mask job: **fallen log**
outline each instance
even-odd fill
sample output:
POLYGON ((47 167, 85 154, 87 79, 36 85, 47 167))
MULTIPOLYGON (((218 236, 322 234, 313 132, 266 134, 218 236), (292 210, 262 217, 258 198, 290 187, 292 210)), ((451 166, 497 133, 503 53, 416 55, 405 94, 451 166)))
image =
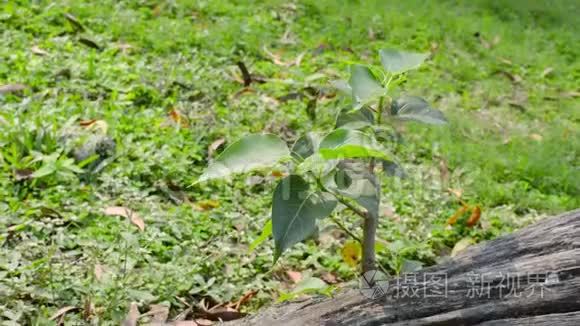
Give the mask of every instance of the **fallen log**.
POLYGON ((366 275, 362 288, 346 290, 332 298, 314 298, 307 301, 286 303, 274 306, 256 315, 236 321, 230 325, 328 325, 495 325, 580 325, 580 210, 575 210, 539 222, 512 234, 468 248, 449 261, 414 273, 402 275, 384 280, 377 273, 366 275))

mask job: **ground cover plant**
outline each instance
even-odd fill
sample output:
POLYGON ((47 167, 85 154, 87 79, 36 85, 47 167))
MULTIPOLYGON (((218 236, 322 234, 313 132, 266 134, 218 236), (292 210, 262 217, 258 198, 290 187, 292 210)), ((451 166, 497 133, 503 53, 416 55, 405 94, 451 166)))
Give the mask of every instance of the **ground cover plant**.
POLYGON ((292 146, 304 132, 326 133, 336 126, 337 108, 349 107, 349 100, 332 86, 333 80, 348 79, 349 65, 374 63, 378 50, 392 48, 430 54, 422 66, 399 77, 393 99, 418 94, 446 115, 447 126, 420 126, 412 122, 394 126, 385 140, 377 140, 398 158, 397 165, 384 165, 385 173, 377 173, 381 187, 376 249, 377 264, 393 275, 445 260, 466 245, 509 233, 544 216, 580 207, 578 76, 578 5, 576 1, 543 2, 482 0, 458 3, 454 1, 304 1, 176 1, 5 1, 0 6, 0 242, 0 324, 56 324, 64 318, 67 324, 117 324, 128 316, 133 301, 145 322, 157 314, 148 311, 168 311, 169 320, 220 317, 206 310, 221 304, 246 313, 277 300, 292 298, 304 291, 327 293, 356 279, 362 254, 344 229, 361 234, 362 221, 346 209, 333 215, 345 229, 328 219, 319 220, 318 232, 284 252, 284 256, 273 265, 275 247, 264 227, 271 216, 271 193, 288 172, 282 165, 271 171, 259 170, 231 177, 229 181, 197 182, 207 165, 244 134, 273 133, 292 146))

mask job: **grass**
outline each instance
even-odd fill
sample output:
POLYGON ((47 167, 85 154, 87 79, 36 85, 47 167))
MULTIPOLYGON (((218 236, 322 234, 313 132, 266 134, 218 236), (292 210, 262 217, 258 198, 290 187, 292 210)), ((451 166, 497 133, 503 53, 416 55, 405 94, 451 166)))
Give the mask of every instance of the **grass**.
MULTIPOLYGON (((153 303, 170 304, 172 317, 187 308, 182 301, 195 303, 207 296, 219 302, 234 301, 249 290, 260 290, 245 309, 250 311, 268 303, 291 286, 284 271, 293 270, 320 276, 328 271, 344 282, 356 277, 355 271, 342 261, 339 251, 347 236, 328 224, 315 239, 295 247, 272 267, 273 243, 268 240, 250 254, 247 247, 257 238, 269 216, 270 195, 276 180, 264 171, 222 182, 191 186, 208 161, 208 146, 222 137, 228 144, 246 132, 270 131, 292 141, 300 132, 328 128, 343 102, 329 86, 328 80, 345 76, 349 62, 377 63, 376 50, 386 47, 434 52, 433 59, 404 83, 402 92, 424 96, 447 115, 451 122, 447 128, 428 128, 411 124, 403 126, 404 144, 393 145, 409 178, 383 180, 385 217, 381 220, 379 261, 391 272, 403 271, 405 262, 435 263, 461 239, 468 236, 478 241, 495 238, 550 214, 580 207, 580 148, 578 90, 580 41, 574 27, 579 25, 576 1, 518 1, 426 2, 416 1, 217 1, 4 1, 0 11, 0 85, 23 84, 26 90, 0 94, 0 321, 4 324, 48 324, 48 318, 62 306, 82 308, 66 315, 67 324, 82 323, 83 318, 97 324, 116 324, 126 315, 130 302, 138 302, 142 313, 153 303), (79 173, 65 162, 72 147, 62 140, 72 135, 82 141, 104 133, 116 142, 116 151, 93 173, 79 173), (460 189, 466 202, 483 207, 481 221, 474 229, 445 223, 460 205, 445 189, 460 189), (125 219, 104 215, 104 207, 125 206, 135 211, 146 222, 143 233, 125 219), (266 81, 242 91, 237 61, 266 81), (319 91, 314 122, 307 114, 309 86, 319 91), (49 165, 51 153, 57 161, 51 174, 31 178, 30 173, 49 165), (102 119, 106 128, 82 128, 79 120, 102 119), (85 29, 81 30, 64 16, 71 13, 85 29), (299 64, 279 65, 268 52, 284 63, 300 60, 299 64)), ((354 231, 361 232, 355 218, 340 216, 354 231)))

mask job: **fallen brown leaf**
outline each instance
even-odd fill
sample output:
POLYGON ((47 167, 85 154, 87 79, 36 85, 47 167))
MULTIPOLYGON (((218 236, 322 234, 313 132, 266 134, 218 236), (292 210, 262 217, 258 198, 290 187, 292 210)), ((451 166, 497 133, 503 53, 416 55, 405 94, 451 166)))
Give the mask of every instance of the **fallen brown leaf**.
POLYGON ((242 305, 248 302, 254 296, 259 292, 256 290, 251 290, 246 293, 238 300, 228 305, 229 307, 239 311, 241 305, 242 305))
POLYGON ((14 177, 16 181, 28 180, 33 178, 32 175, 34 172, 34 170, 27 168, 23 168, 25 169, 15 169, 14 172, 14 177))
POLYGON ((26 86, 22 84, 16 83, 17 84, 12 84, 0 85, 0 94, 3 94, 20 92, 26 89, 27 88, 26 86))
POLYGON ((43 56, 48 55, 48 52, 42 49, 35 45, 31 48, 31 52, 36 55, 43 56))
POLYGON ((81 120, 79 121, 79 125, 83 127, 88 127, 95 123, 98 120, 96 119, 89 119, 87 120, 81 120))
POLYGON ((302 279, 302 275, 301 273, 296 271, 289 270, 285 272, 287 273, 286 274, 293 283, 296 284, 302 279))
POLYGON ((551 67, 546 68, 541 74, 541 77, 544 78, 552 73, 555 70, 551 67))
POLYGON ((150 311, 142 315, 145 316, 152 316, 152 321, 155 323, 164 323, 167 321, 169 314, 170 307, 166 305, 160 304, 154 304, 150 305, 150 311))
POLYGON ((197 321, 190 320, 192 321, 187 321, 181 320, 183 321, 175 321, 166 325, 177 326, 196 326, 201 325, 196 322, 197 321))
POLYGON ((79 125, 84 128, 92 130, 97 130, 101 132, 103 134, 107 134, 108 129, 108 125, 106 121, 102 120, 94 119, 90 119, 88 120, 83 120, 79 121, 79 125))
POLYGON ((460 189, 456 189, 448 188, 448 192, 455 196, 456 198, 460 200, 462 196, 462 192, 464 192, 460 189))
POLYGON ((56 312, 48 319, 53 320, 54 320, 64 315, 68 312, 78 309, 77 307, 73 306, 67 306, 62 308, 61 308, 56 312))
POLYGON ((456 212, 447 220, 447 224, 450 225, 452 225, 456 223, 459 217, 460 217, 467 211, 469 207, 465 205, 464 205, 457 209, 456 212))
POLYGON ((194 320, 195 325, 200 326, 209 326, 214 325, 214 323, 213 321, 201 318, 199 318, 194 320))
POLYGON ((238 311, 232 308, 226 307, 219 307, 217 308, 213 308, 209 310, 203 311, 201 314, 201 318, 206 319, 213 321, 229 321, 239 319, 245 316, 245 314, 238 311))
POLYGON ((219 138, 210 144, 208 148, 208 157, 212 159, 213 155, 218 148, 225 143, 225 139, 223 138, 219 138))
MULTIPOLYGON (((564 92, 560 93, 560 96, 564 98, 575 98, 580 97, 580 92, 574 91, 567 91, 569 92, 564 92)), ((0 92, 1 94, 1 90, 0 92)))
POLYGON ((281 66, 287 67, 296 66, 300 66, 301 63, 306 53, 306 51, 300 53, 294 60, 284 61, 280 58, 280 56, 269 51, 267 47, 263 45, 263 50, 266 55, 271 59, 274 64, 281 66))
POLYGON ((94 274, 97 281, 101 281, 105 272, 105 268, 103 265, 99 264, 95 264, 94 269, 94 274))
POLYGON ((450 178, 450 172, 447 163, 444 159, 440 159, 439 164, 440 179, 442 184, 447 184, 450 178))
POLYGON ((121 43, 116 44, 116 46, 123 54, 127 53, 134 48, 133 47, 133 46, 127 43, 119 42, 121 43))
POLYGON ((470 227, 474 226, 479 221, 481 214, 481 210, 480 206, 475 206, 473 209, 471 214, 469 218, 466 223, 467 226, 470 227))
POLYGON ((125 319, 122 324, 122 326, 137 326, 137 322, 140 316, 140 314, 137 303, 133 302, 130 304, 130 308, 128 313, 125 319))
POLYGON ((330 284, 334 284, 338 283, 338 280, 336 275, 332 273, 328 272, 326 272, 321 275, 321 279, 327 283, 330 284))
POLYGON ((125 207, 119 206, 106 207, 104 211, 105 215, 114 216, 121 216, 127 218, 143 232, 145 228, 144 220, 136 213, 130 209, 125 207))

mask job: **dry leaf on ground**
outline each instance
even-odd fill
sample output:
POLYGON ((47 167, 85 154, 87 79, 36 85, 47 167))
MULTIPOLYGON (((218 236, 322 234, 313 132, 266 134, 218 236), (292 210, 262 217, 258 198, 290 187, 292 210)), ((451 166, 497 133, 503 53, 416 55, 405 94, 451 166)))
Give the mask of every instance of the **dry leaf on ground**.
POLYGON ((469 218, 466 222, 467 227, 471 227, 475 225, 479 221, 481 214, 481 210, 480 206, 475 206, 473 209, 471 214, 469 218))
POLYGON ((140 316, 140 314, 137 303, 133 302, 132 302, 128 313, 124 321, 123 320, 122 326, 137 326, 137 322, 140 316))
POLYGON ((0 94, 4 94, 18 92, 25 90, 27 88, 25 85, 21 84, 7 84, 5 85, 0 85, 0 94))
POLYGON ((296 271, 289 270, 285 272, 287 273, 286 274, 289 278, 294 284, 298 283, 302 279, 302 275, 301 273, 296 271))
POLYGON ((104 211, 105 215, 112 216, 121 216, 127 218, 143 232, 145 228, 144 220, 135 212, 128 208, 120 206, 113 206, 107 207, 104 211))
POLYGON ((447 220, 447 224, 450 225, 452 225, 456 223, 458 219, 466 213, 469 207, 465 205, 464 205, 457 209, 456 212, 447 220))
POLYGON ((225 143, 225 139, 223 138, 219 138, 210 144, 208 148, 208 157, 211 158, 212 158, 214 154, 219 147, 225 143))
POLYGON ((167 320, 169 315, 170 307, 166 305, 160 304, 154 304, 150 305, 150 311, 142 315, 145 316, 152 316, 152 321, 155 323, 165 323, 167 320))
POLYGON ((61 308, 56 312, 48 319, 53 320, 54 320, 65 314, 70 311, 78 309, 77 307, 73 306, 67 306, 62 308, 61 308))
POLYGON ((31 51, 32 53, 36 55, 43 56, 48 55, 48 52, 42 49, 35 45, 36 46, 32 46, 31 51))

